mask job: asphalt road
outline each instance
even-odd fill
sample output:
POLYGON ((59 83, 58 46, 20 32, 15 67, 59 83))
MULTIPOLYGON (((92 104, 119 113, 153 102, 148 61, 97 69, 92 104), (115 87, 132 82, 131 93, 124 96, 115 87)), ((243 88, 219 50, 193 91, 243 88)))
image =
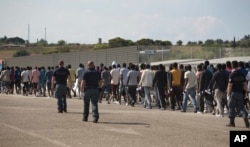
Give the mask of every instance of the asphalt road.
POLYGON ((124 102, 122 105, 114 104, 108 104, 104 101, 99 106, 100 119, 97 124, 93 123, 91 113, 88 122, 82 122, 83 101, 75 98, 71 99, 67 99, 68 105, 68 113, 61 114, 57 113, 57 101, 53 98, 49 98, 28 96, 0 94, 0 147, 88 147, 202 147, 209 147, 213 146, 220 147, 229 147, 229 130, 250 130, 245 127, 242 118, 236 118, 236 128, 229 128, 225 126, 228 122, 228 117, 219 118, 209 114, 196 114, 192 112, 192 106, 189 107, 189 112, 183 113, 179 111, 160 110, 153 107, 153 109, 145 109, 140 105, 137 104, 135 107, 126 106, 124 102))

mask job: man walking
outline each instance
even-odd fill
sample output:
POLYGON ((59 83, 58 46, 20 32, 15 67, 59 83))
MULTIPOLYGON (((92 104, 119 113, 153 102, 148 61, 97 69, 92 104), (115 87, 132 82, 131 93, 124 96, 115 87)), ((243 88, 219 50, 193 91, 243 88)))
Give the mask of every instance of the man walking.
POLYGON ((232 71, 229 76, 229 80, 227 92, 228 92, 229 102, 229 116, 230 122, 225 126, 231 127, 235 127, 235 121, 234 123, 235 117, 235 109, 238 108, 241 113, 245 123, 245 125, 248 129, 249 127, 248 114, 244 107, 243 100, 244 99, 243 92, 245 90, 247 90, 247 86, 245 76, 239 69, 238 71, 238 62, 236 61, 232 61, 232 71))
POLYGON ((170 70, 172 79, 170 93, 171 107, 171 111, 174 111, 175 109, 176 104, 177 102, 177 106, 178 106, 176 110, 180 110, 181 108, 181 101, 182 97, 181 99, 182 93, 181 95, 182 90, 181 83, 181 72, 178 68, 178 63, 174 62, 176 63, 173 63, 173 69, 171 71, 170 70))
POLYGON ((59 61, 58 66, 59 66, 54 72, 52 77, 52 89, 51 87, 52 91, 54 89, 54 85, 53 83, 56 82, 55 93, 55 97, 57 98, 58 112, 59 113, 67 112, 67 103, 66 99, 67 89, 67 78, 71 78, 68 69, 64 68, 64 61, 59 61))
POLYGON ((187 101, 190 96, 193 105, 193 109, 194 113, 197 113, 197 104, 195 96, 196 89, 196 85, 197 81, 196 82, 196 77, 195 73, 191 71, 191 65, 188 65, 187 67, 187 71, 184 73, 184 77, 185 81, 184 86, 185 86, 183 98, 182 108, 181 112, 186 112, 187 102, 187 101))
POLYGON ((159 69, 155 74, 153 81, 153 88, 155 84, 157 87, 157 91, 159 94, 160 109, 162 110, 166 110, 166 106, 165 95, 165 89, 168 83, 167 71, 166 73, 165 68, 162 64, 159 64, 159 69))
POLYGON ((78 81, 79 82, 75 84, 77 84, 77 90, 76 90, 78 94, 80 99, 82 99, 82 94, 80 88, 83 75, 85 71, 84 65, 81 63, 80 62, 79 66, 76 71, 76 77, 78 81))
POLYGON ((84 74, 83 77, 81 84, 81 89, 84 93, 84 108, 83 117, 83 121, 88 121, 89 109, 89 104, 91 99, 92 106, 93 123, 97 123, 99 118, 98 105, 99 92, 99 88, 101 83, 101 77, 99 72, 95 70, 95 66, 93 61, 88 61, 88 68, 84 74))
POLYGON ((151 104, 151 100, 150 91, 152 87, 153 83, 153 74, 150 70, 150 65, 148 64, 147 63, 146 68, 143 72, 140 80, 139 85, 143 87, 145 95, 144 100, 144 108, 151 109, 152 109, 151 104))
POLYGON ((224 117, 224 113, 223 104, 222 105, 223 99, 227 98, 226 97, 226 91, 228 83, 228 75, 227 71, 222 69, 222 64, 217 64, 217 70, 213 75, 212 81, 211 79, 208 89, 209 87, 209 90, 213 90, 214 92, 214 97, 217 103, 217 111, 220 113, 216 115, 219 117, 224 117))

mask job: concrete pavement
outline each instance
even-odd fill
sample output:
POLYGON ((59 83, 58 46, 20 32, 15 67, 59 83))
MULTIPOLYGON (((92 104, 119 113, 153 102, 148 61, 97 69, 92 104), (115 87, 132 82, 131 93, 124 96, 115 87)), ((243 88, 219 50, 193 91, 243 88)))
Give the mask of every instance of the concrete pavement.
POLYGON ((228 117, 218 118, 210 114, 196 114, 192 112, 192 107, 189 107, 189 112, 183 113, 179 111, 160 110, 153 107, 153 110, 145 109, 140 105, 133 107, 123 105, 111 104, 107 104, 105 100, 99 106, 100 118, 98 124, 92 123, 91 113, 89 117, 89 122, 82 122, 82 116, 83 104, 82 100, 76 99, 68 99, 68 113, 61 114, 57 113, 57 99, 40 97, 15 95, 10 95, 0 94, 0 147, 45 147, 123 147, 173 147, 208 147, 212 146, 221 147, 229 147, 229 130, 248 130, 244 125, 242 118, 236 118, 236 128, 229 128, 225 126, 228 122, 228 117))

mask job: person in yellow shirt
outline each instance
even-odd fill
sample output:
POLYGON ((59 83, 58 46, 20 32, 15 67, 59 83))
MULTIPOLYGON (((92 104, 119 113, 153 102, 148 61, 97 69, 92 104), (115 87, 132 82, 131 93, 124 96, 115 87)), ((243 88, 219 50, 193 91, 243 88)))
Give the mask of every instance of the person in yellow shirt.
POLYGON ((68 95, 71 99, 71 90, 74 94, 74 97, 76 97, 76 91, 74 90, 73 89, 76 78, 76 75, 75 70, 72 69, 70 64, 68 64, 67 68, 68 68, 70 75, 71 78, 68 78, 67 81, 67 88, 68 86, 67 91, 68 95))
POLYGON ((177 106, 176 110, 181 110, 181 103, 182 99, 181 94, 182 96, 181 91, 182 91, 181 88, 181 70, 178 69, 178 65, 175 61, 175 63, 173 63, 173 69, 170 71, 172 79, 170 93, 171 106, 171 110, 173 111, 175 110, 176 102, 178 106, 177 106))

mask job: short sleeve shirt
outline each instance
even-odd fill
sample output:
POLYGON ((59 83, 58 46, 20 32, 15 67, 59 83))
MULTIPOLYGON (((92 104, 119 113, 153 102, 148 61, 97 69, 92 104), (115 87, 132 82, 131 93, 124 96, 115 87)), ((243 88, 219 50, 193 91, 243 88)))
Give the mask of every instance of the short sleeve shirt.
POLYGON ((195 87, 196 81, 196 77, 195 73, 194 73, 190 71, 186 71, 184 75, 184 79, 188 79, 188 80, 187 84, 185 88, 188 89, 194 87, 195 87))
POLYGON ((53 75, 55 78, 56 84, 66 85, 67 83, 67 79, 70 74, 68 69, 67 69, 63 67, 60 67, 54 71, 53 75))
POLYGON ((99 84, 98 86, 100 79, 101 81, 101 76, 99 72, 94 69, 90 68, 88 69, 87 69, 83 76, 83 80, 84 80, 86 84, 85 83, 85 88, 98 88, 99 84))
POLYGON ((232 92, 243 93, 244 89, 244 82, 246 82, 246 80, 244 74, 238 70, 231 72, 229 76, 229 83, 232 83, 232 92))
POLYGON ((138 83, 138 79, 140 75, 140 72, 134 70, 130 70, 127 75, 127 78, 129 78, 129 82, 128 85, 137 85, 138 83))

